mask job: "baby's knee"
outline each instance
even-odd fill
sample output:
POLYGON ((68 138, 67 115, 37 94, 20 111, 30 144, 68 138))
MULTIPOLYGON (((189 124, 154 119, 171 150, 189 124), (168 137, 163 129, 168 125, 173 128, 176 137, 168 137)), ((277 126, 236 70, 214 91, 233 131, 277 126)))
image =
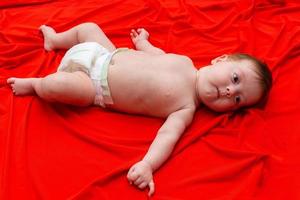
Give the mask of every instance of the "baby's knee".
POLYGON ((95 23, 93 22, 87 22, 82 25, 86 27, 84 27, 85 29, 86 30, 91 30, 89 31, 98 30, 101 28, 95 23))

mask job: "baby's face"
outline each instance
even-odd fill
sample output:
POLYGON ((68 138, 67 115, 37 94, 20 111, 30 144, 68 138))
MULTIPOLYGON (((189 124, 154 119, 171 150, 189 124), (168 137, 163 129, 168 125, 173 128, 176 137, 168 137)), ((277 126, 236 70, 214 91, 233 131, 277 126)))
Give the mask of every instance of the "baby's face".
POLYGON ((198 91, 201 102, 210 108, 216 111, 221 112, 230 111, 235 110, 241 107, 248 106, 252 105, 258 102, 262 94, 262 89, 259 83, 257 78, 258 76, 254 70, 255 69, 253 65, 250 61, 244 60, 237 61, 233 61, 223 57, 224 58, 213 60, 211 65, 199 70, 198 91))

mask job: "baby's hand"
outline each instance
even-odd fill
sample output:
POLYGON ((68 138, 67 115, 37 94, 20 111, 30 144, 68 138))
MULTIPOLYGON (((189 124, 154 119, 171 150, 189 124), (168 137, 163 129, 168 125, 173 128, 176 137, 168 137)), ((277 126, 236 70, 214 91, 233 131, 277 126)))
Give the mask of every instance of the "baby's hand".
POLYGON ((155 189, 153 180, 152 171, 151 167, 149 163, 145 161, 141 161, 139 162, 138 162, 131 167, 127 175, 128 181, 129 179, 130 184, 134 183, 134 185, 141 189, 143 189, 147 186, 149 186, 149 191, 148 196, 151 196, 154 192, 155 189))
POLYGON ((148 40, 149 36, 149 34, 144 28, 140 28, 136 30, 132 29, 130 34, 131 36, 131 38, 134 44, 136 45, 139 41, 144 40, 148 40))

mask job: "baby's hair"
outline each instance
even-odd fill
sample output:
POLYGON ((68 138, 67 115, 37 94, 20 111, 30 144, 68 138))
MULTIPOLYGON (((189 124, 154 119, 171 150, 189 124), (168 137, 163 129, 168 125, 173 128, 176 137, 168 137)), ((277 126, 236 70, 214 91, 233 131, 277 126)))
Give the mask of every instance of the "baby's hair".
POLYGON ((229 55, 229 59, 236 60, 247 60, 253 63, 256 69, 257 70, 255 70, 258 76, 258 80, 263 91, 261 99, 257 102, 258 105, 262 105, 266 102, 267 98, 272 86, 272 74, 266 63, 263 62, 254 57, 247 54, 241 53, 234 53, 236 54, 231 54, 229 55))

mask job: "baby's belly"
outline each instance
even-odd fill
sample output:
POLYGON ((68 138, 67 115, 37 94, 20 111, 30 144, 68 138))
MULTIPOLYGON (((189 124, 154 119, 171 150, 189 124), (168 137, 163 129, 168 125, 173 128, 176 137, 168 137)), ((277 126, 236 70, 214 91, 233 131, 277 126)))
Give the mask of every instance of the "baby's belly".
POLYGON ((108 82, 114 104, 110 107, 116 110, 128 113, 141 114, 159 117, 166 117, 171 113, 179 109, 182 105, 182 94, 179 92, 187 88, 180 88, 179 79, 177 79, 173 69, 171 70, 166 66, 164 58, 150 55, 140 52, 129 50, 131 51, 117 53, 113 58, 108 71, 108 82))
POLYGON ((125 84, 120 84, 116 83, 110 85, 113 103, 110 107, 111 108, 118 111, 135 114, 139 114, 157 117, 167 117, 171 113, 177 110, 177 105, 178 101, 175 101, 176 97, 170 95, 169 96, 167 92, 163 92, 162 89, 158 89, 155 91, 152 89, 146 87, 141 89, 142 84, 140 83, 138 87, 137 84, 132 85, 131 83, 125 84))

